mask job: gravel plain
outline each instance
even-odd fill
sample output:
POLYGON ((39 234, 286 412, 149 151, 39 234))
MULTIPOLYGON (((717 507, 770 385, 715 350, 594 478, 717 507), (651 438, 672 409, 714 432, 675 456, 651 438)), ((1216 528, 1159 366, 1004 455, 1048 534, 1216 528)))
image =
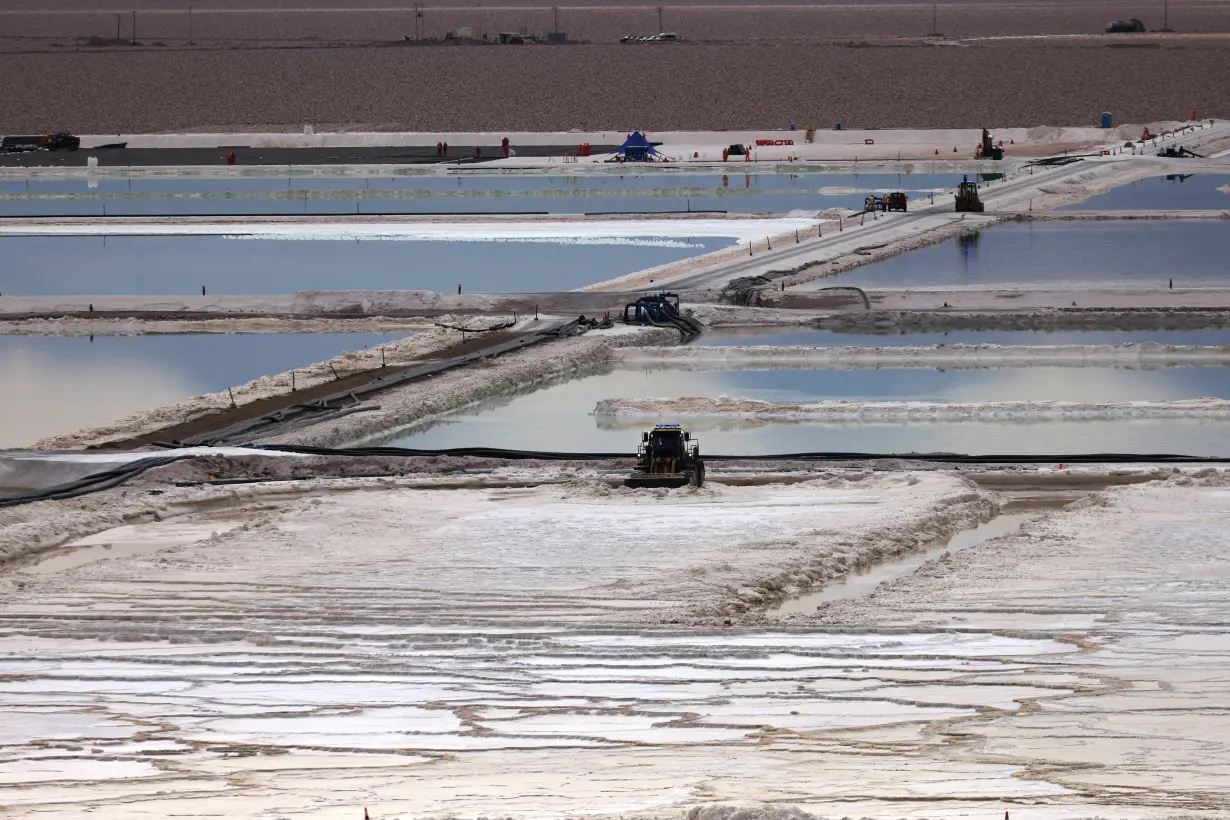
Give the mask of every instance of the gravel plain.
MULTIPOLYGON (((414 47, 401 38, 413 25, 407 9, 320 10, 303 3, 272 9, 255 2, 220 9, 196 4, 192 45, 188 45, 186 2, 138 13, 138 46, 130 46, 131 16, 84 0, 70 0, 48 13, 11 0, 0 5, 0 71, 23 80, 7 86, 4 131, 17 132, 67 129, 82 133, 253 130, 416 130, 721 129, 776 126, 925 127, 1094 124, 1105 109, 1120 123, 1230 114, 1230 5, 1190 1, 1170 3, 1170 25, 1180 33, 1115 38, 1099 33, 1108 18, 1145 14, 1128 4, 938 4, 936 18, 944 40, 932 39, 930 3, 790 5, 667 6, 662 22, 690 41, 674 46, 618 45, 619 35, 657 29, 656 5, 562 8, 560 26, 590 44, 561 47, 414 47), (124 45, 115 46, 117 16, 124 45)), ((428 35, 469 23, 476 31, 550 28, 550 8, 434 8, 427 10, 428 35)))

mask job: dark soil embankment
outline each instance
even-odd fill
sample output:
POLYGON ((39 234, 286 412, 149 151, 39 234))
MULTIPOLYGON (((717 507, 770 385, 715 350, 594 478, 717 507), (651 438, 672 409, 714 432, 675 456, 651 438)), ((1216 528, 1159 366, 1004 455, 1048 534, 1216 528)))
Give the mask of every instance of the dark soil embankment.
POLYGON ((5 97, 6 128, 17 133, 62 129, 95 134, 194 130, 301 130, 303 125, 346 130, 492 131, 644 128, 649 130, 747 128, 800 124, 821 127, 951 127, 1029 125, 1094 125, 1103 109, 1113 112, 1118 123, 1183 118, 1194 108, 1203 116, 1230 115, 1230 39, 1185 47, 1138 49, 1050 45, 943 48, 916 43, 900 47, 813 46, 773 44, 690 45, 660 48, 627 46, 420 48, 385 47, 243 50, 108 50, 0 55, 0 73, 22 80, 8 84, 5 97))

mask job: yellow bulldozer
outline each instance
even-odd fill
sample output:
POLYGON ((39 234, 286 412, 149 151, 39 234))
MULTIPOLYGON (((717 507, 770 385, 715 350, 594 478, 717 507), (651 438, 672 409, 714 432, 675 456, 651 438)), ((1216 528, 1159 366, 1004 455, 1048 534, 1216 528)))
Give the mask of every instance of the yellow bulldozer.
POLYGON ((653 488, 658 487, 677 488, 687 486, 702 487, 706 471, 700 455, 699 442, 678 424, 658 424, 651 430, 643 433, 634 470, 624 482, 625 486, 636 488, 653 488))

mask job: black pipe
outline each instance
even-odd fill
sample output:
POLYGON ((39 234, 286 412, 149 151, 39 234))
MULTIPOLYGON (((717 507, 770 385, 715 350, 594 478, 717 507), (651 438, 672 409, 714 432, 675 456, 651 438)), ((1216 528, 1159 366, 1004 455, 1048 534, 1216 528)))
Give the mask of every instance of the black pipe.
POLYGON ((145 458, 132 461, 118 467, 58 485, 38 490, 0 498, 0 507, 15 506, 45 500, 59 500, 77 497, 105 489, 109 489, 120 485, 149 469, 162 466, 181 460, 196 457, 191 455, 171 455, 145 458))
MULTIPOLYGON (((1061 463, 1065 464, 1132 463, 1230 463, 1230 457, 1194 456, 1179 454, 1092 453, 1082 454, 992 454, 924 453, 883 453, 815 451, 811 452, 759 455, 704 455, 705 461, 797 461, 820 462, 869 461, 889 460, 965 464, 1038 464, 1061 463)), ((256 449, 319 455, 366 456, 476 457, 514 460, 589 461, 635 458, 631 453, 585 453, 523 450, 482 447, 427 449, 392 447, 322 448, 294 445, 263 445, 256 449)))
MULTIPOLYGON (((706 455, 705 461, 726 462, 757 461, 780 462, 797 461, 819 463, 859 461, 911 461, 945 464, 1113 464, 1136 463, 1161 464, 1230 464, 1230 457, 1153 454, 1112 453, 1027 455, 1019 454, 974 455, 949 453, 915 453, 805 452, 801 453, 758 455, 706 455)), ((631 453, 576 453, 479 447, 424 449, 388 447, 329 448, 292 445, 266 445, 250 449, 326 456, 471 457, 513 460, 570 461, 635 460, 631 453)), ((121 485, 147 470, 197 456, 189 455, 169 455, 139 459, 111 469, 63 484, 17 495, 0 498, 0 508, 47 500, 59 500, 77 497, 121 485)))

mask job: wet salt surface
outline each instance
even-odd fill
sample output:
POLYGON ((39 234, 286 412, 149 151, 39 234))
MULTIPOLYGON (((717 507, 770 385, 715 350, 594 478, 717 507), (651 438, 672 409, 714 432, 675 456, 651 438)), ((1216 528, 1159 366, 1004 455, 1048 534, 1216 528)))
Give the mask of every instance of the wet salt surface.
POLYGON ((563 291, 729 247, 733 239, 713 237, 621 237, 604 240, 602 244, 563 238, 546 241, 384 241, 380 239, 302 239, 294 241, 216 236, 20 236, 0 238, 0 251, 7 261, 0 275, 0 292, 8 295, 119 294, 199 294, 203 285, 209 294, 271 294, 309 290, 420 289, 454 293, 460 284, 465 292, 524 292, 563 291))
POLYGON ((1149 178, 1115 188, 1076 204, 1064 206, 1057 210, 1205 210, 1230 208, 1230 193, 1221 189, 1230 184, 1230 174, 1198 173, 1194 174, 1174 174, 1149 178))
MULTIPOLYGON (((1225 368, 1177 368, 1152 371, 1086 367, 1033 367, 995 370, 750 370, 704 371, 619 369, 485 402, 461 412, 446 415, 417 428, 380 437, 378 442, 417 448, 485 446, 583 452, 629 452, 634 446, 640 430, 655 421, 675 422, 677 417, 621 419, 591 415, 598 400, 615 397, 732 396, 774 402, 807 403, 831 399, 988 401, 1062 401, 1093 402, 1230 397, 1230 379, 1225 368)), ((1177 419, 1161 423, 1150 419, 927 423, 769 423, 754 420, 697 417, 684 420, 701 438, 702 452, 717 454, 758 454, 818 451, 1003 453, 1164 452, 1197 455, 1230 455, 1230 437, 1223 435, 1224 421, 1177 419)))
MULTIPOLYGON (((64 692, 74 687, 113 717, 30 708, 37 695, 24 681, 0 680, 0 717, 4 717, 3 753, 20 761, 23 747, 55 742, 85 745, 83 753, 41 763, 39 769, 57 772, 34 779, 98 780, 80 767, 82 760, 109 760, 107 749, 139 732, 162 743, 243 744, 253 747, 312 748, 323 751, 456 751, 505 748, 580 747, 596 744, 753 744, 762 728, 777 722, 795 729, 828 730, 968 715, 989 697, 1011 696, 1014 686, 987 692, 945 687, 944 682, 976 670, 991 673, 1024 669, 1035 656, 1071 652, 1063 643, 982 635, 800 635, 765 633, 719 637, 599 634, 565 631, 553 636, 503 636, 470 629, 450 638, 426 635, 407 625, 397 638, 356 648, 298 653, 275 640, 277 651, 246 667, 222 647, 194 647, 165 652, 152 643, 110 648, 108 661, 75 662, 73 645, 22 639, 41 654, 38 664, 25 663, 11 641, 0 648, 0 674, 33 676, 64 692), (936 694, 911 705, 877 695, 880 679, 860 673, 851 678, 851 664, 894 678, 927 669, 936 694), (416 668, 432 671, 422 682, 396 659, 413 649, 416 668), (158 715, 163 729, 140 722, 158 715), (362 658, 369 671, 352 668, 362 658)), ((141 760, 141 751, 128 748, 126 758, 141 760)), ((0 767, 0 789, 8 780, 0 767)))
MULTIPOLYGON (((956 552, 974 547, 988 540, 1015 532, 1028 520, 1038 515, 1038 505, 1034 503, 1030 512, 1001 512, 990 520, 971 528, 959 531, 945 541, 919 551, 907 554, 896 560, 883 562, 860 568, 827 584, 817 591, 803 594, 786 600, 775 610, 778 614, 809 613, 829 602, 861 597, 870 593, 881 584, 908 575, 928 561, 946 552, 956 552)), ((1061 506, 1072 499, 1060 498, 1047 505, 1053 507, 1061 506)), ((1004 510, 1014 509, 1010 503, 1004 510)))
POLYGON ((890 334, 848 333, 814 329, 795 328, 789 329, 720 328, 706 333, 690 346, 806 346, 825 347, 848 346, 907 346, 973 344, 1018 345, 1107 345, 1152 343, 1172 345, 1219 346, 1230 345, 1230 329, 1214 330, 1063 331, 991 330, 890 334))
POLYGON ((117 420, 127 414, 245 383, 257 378, 326 360, 343 352, 357 350, 402 338, 410 334, 341 333, 297 334, 219 334, 70 337, 0 335, 0 382, 5 385, 4 423, 0 427, 0 448, 24 446, 39 438, 117 420))
POLYGON ((718 210, 733 213, 773 213, 834 208, 861 209, 866 194, 902 190, 915 199, 956 187, 960 174, 805 174, 745 173, 735 164, 726 175, 688 172, 635 175, 600 174, 575 176, 459 173, 447 176, 351 177, 273 177, 142 179, 58 180, 0 181, 0 215, 107 215, 346 214, 540 212, 569 214, 601 212, 654 212, 718 210))
POLYGON ((1005 224, 920 249, 841 274, 816 280, 805 287, 852 285, 870 288, 1019 285, 1025 287, 1126 283, 1167 288, 1172 277, 1176 288, 1230 285, 1230 273, 1223 262, 1230 254, 1230 231, 1218 220, 1139 223, 1135 222, 1030 222, 1005 224))
MULTIPOLYGON (((177 799, 175 813, 203 817, 220 800, 237 799, 326 818, 362 783, 367 803, 405 793, 418 816, 451 808, 459 795, 529 801, 538 813, 547 794, 567 794, 573 806, 593 805, 589 788, 555 786, 562 770, 584 755, 613 773, 602 797, 648 808, 687 800, 692 782, 729 768, 732 754, 764 755, 772 744, 830 746, 850 732, 933 725, 1040 694, 1026 673, 1040 662, 1066 662, 1074 648, 1061 640, 950 632, 858 633, 589 629, 559 605, 572 596, 572 609, 618 603, 625 584, 682 570, 745 535, 750 515, 763 535, 778 536, 826 522, 835 527, 928 511, 936 493, 960 489, 950 480, 927 475, 914 483, 876 478, 837 489, 772 488, 657 500, 687 536, 650 538, 643 510, 601 494, 560 497, 559 491, 347 494, 283 504, 260 528, 204 541, 204 529, 235 515, 225 508, 192 516, 195 533, 175 520, 120 526, 83 539, 77 552, 93 562, 21 569, 20 582, 39 586, 4 602, 0 631, 0 801, 9 806, 46 802, 82 807, 134 793, 153 803, 177 799), (116 557, 94 555, 97 544, 149 545, 159 538, 162 549, 116 557), (1004 676, 999 684, 968 685, 971 674, 1004 676), (682 793, 664 801, 652 783, 661 781, 682 793), (917 699, 897 691, 910 682, 926 683, 917 699), (36 783, 55 783, 53 798, 31 788, 36 783), (508 776, 523 784, 514 797, 505 793, 508 776), (540 771, 525 783, 518 770, 526 765, 540 771), (676 773, 678 755, 696 757, 676 773), (276 770, 272 779, 243 776, 276 770)), ((958 775, 962 795, 1002 780, 1014 794, 1053 794, 1051 784, 1011 786, 1014 767, 989 763, 958 775)))
MULTIPOLYGON (((795 805, 820 817, 861 816, 980 818, 1023 803, 1038 818, 1168 816, 1175 802, 1212 817, 1220 810, 1225 755, 1226 563, 1220 550, 1230 491, 1154 484, 1116 491, 1151 503, 1098 505, 1051 514, 1024 539, 984 543, 939 573, 912 577, 882 609, 860 609, 833 631, 674 624, 664 630, 591 628, 548 613, 570 592, 602 602, 627 593, 623 578, 662 578, 662 568, 676 567, 661 590, 720 571, 710 552, 731 541, 726 523, 709 521, 713 506, 742 506, 757 528, 820 503, 795 537, 847 538, 852 524, 925 507, 941 478, 920 474, 917 485, 873 475, 844 488, 764 488, 629 499, 580 493, 572 518, 559 515, 558 490, 538 491, 537 527, 514 528, 493 511, 532 505, 523 493, 352 494, 293 504, 249 532, 194 547, 64 570, 0 602, 0 763, 0 801, 15 815, 59 814, 121 820, 133 815, 342 817, 366 804, 374 817, 569 816, 641 812, 673 817, 702 802, 795 805), (557 571, 533 584, 486 586, 530 565, 557 571), (648 517, 676 523, 651 540, 620 525, 648 517), (544 556, 543 542, 569 549, 544 556), (127 764, 87 769, 93 760, 127 764)), ((737 543, 722 554, 754 577, 775 564, 766 541, 754 554, 737 543)))

